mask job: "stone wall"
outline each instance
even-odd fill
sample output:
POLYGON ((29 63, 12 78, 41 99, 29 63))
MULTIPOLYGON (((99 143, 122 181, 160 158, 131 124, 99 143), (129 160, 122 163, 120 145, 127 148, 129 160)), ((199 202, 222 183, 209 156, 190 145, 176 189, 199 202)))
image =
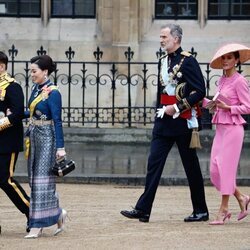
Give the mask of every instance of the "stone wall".
POLYGON ((105 52, 103 60, 108 61, 112 60, 116 61, 123 60, 123 53, 129 45, 135 52, 134 60, 145 61, 152 61, 156 60, 155 52, 159 49, 159 35, 160 27, 167 22, 176 22, 182 26, 184 33, 183 44, 183 48, 188 50, 193 46, 198 53, 198 60, 204 62, 209 61, 217 48, 222 44, 229 42, 240 42, 247 45, 250 45, 250 37, 246 32, 249 28, 250 20, 235 21, 219 20, 214 21, 210 20, 206 20, 206 1, 202 0, 200 5, 198 20, 154 20, 154 0, 97 0, 97 15, 96 19, 81 19, 49 18, 49 7, 47 1, 43 1, 42 10, 43 15, 42 18, 19 18, 1 17, 0 22, 1 31, 0 38, 0 44, 1 50, 7 51, 13 43, 19 50, 19 58, 30 58, 42 44, 49 54, 57 60, 65 60, 64 51, 70 46, 77 52, 74 60, 93 60, 93 52, 99 45, 105 52))
MULTIPOLYGON (((84 142, 89 143, 93 142, 98 143, 126 143, 131 144, 135 143, 141 144, 150 143, 152 136, 152 128, 92 128, 68 128, 64 127, 64 133, 65 141, 68 143, 80 143, 84 142)), ((214 129, 204 129, 199 132, 200 136, 201 143, 203 147, 209 149, 211 146, 215 131, 214 129)), ((244 146, 250 148, 250 131, 246 129, 244 140, 244 146)))
MULTIPOLYGON (((96 19, 81 19, 49 18, 49 6, 47 1, 42 1, 43 18, 19 18, 1 17, 0 22, 1 33, 0 34, 0 49, 6 52, 14 44, 18 50, 18 54, 16 60, 26 60, 34 56, 41 45, 54 60, 66 60, 65 51, 71 46, 75 53, 73 60, 78 61, 95 61, 93 54, 98 45, 104 53, 101 61, 125 61, 124 53, 129 45, 134 52, 133 62, 140 61, 157 62, 156 52, 159 48, 159 37, 160 27, 167 22, 176 22, 182 26, 184 33, 182 48, 188 51, 193 47, 198 54, 197 58, 199 62, 209 62, 218 47, 223 44, 230 42, 238 42, 250 46, 250 35, 245 31, 249 30, 250 20, 244 20, 236 21, 218 20, 214 21, 206 19, 206 0, 200 0, 199 20, 154 20, 154 0, 97 0, 97 14, 96 19)), ((121 72, 126 71, 128 67, 120 65, 118 69, 121 72)), ((221 74, 221 71, 215 71, 215 73, 221 74)), ((245 72, 245 75, 250 74, 250 72, 245 72)), ((210 87, 213 89, 214 85, 210 87)))

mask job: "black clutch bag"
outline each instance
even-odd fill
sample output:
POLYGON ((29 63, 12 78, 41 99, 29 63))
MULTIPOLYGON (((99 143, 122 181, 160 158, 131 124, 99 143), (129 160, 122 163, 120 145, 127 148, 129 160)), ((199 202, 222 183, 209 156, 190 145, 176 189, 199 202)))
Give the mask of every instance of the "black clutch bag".
POLYGON ((56 163, 52 168, 52 172, 57 176, 62 177, 73 171, 75 168, 75 162, 72 160, 68 160, 64 158, 56 162, 56 163))

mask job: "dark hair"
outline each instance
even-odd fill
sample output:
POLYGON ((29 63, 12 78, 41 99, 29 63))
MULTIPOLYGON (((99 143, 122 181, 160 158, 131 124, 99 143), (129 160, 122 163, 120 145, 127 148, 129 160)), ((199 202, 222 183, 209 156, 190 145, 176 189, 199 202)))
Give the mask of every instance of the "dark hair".
POLYGON ((233 54, 235 58, 235 59, 239 59, 239 62, 237 64, 238 67, 241 63, 240 60, 240 55, 239 51, 235 51, 234 53, 233 51, 233 54))
POLYGON ((42 70, 48 70, 48 75, 49 75, 54 71, 56 70, 56 63, 54 62, 53 61, 51 57, 47 55, 43 55, 39 56, 36 56, 32 58, 31 58, 30 62, 38 65, 38 67, 42 70))
POLYGON ((8 62, 8 58, 6 54, 4 52, 0 51, 0 62, 4 64, 5 64, 6 70, 7 68, 8 62))

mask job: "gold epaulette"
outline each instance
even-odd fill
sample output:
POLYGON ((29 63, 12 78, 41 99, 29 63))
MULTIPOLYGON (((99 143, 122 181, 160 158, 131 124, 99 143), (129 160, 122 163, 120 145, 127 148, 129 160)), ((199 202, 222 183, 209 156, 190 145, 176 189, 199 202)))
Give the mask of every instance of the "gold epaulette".
POLYGON ((0 121, 0 131, 1 131, 7 128, 12 126, 12 125, 9 120, 8 117, 3 117, 5 118, 1 118, 0 121))
POLYGON ((6 73, 5 80, 8 81, 10 83, 14 82, 15 80, 15 79, 11 77, 7 74, 6 73))
POLYGON ((187 57, 191 56, 192 54, 186 51, 182 51, 181 54, 182 55, 186 56, 187 57))
POLYGON ((15 79, 11 77, 10 76, 6 71, 4 74, 0 75, 0 84, 1 86, 7 84, 7 83, 11 83, 15 81, 15 79))
POLYGON ((9 76, 7 72, 6 72, 0 76, 0 101, 4 101, 6 93, 6 88, 13 82, 15 82, 15 79, 9 76))

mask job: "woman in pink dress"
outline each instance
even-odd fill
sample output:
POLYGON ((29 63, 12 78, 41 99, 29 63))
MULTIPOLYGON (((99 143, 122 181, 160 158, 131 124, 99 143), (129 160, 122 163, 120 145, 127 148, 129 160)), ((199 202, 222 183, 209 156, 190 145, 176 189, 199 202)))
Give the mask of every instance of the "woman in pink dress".
POLYGON ((225 98, 217 99, 215 102, 215 112, 213 116, 212 123, 216 125, 216 129, 211 151, 210 164, 210 178, 212 183, 221 194, 222 198, 220 208, 215 220, 209 223, 211 225, 223 225, 227 219, 230 219, 231 215, 228 208, 228 204, 230 195, 234 195, 238 202, 240 207, 240 212, 238 215, 238 220, 245 218, 248 214, 248 206, 250 202, 250 197, 240 192, 239 188, 236 185, 236 178, 244 136, 244 129, 243 125, 247 122, 240 116, 243 114, 250 114, 250 95, 248 82, 242 75, 237 72, 236 66, 250 59, 250 50, 248 47, 238 44, 228 44, 219 49, 210 63, 211 68, 223 69, 223 76, 220 77, 217 91, 225 98))

